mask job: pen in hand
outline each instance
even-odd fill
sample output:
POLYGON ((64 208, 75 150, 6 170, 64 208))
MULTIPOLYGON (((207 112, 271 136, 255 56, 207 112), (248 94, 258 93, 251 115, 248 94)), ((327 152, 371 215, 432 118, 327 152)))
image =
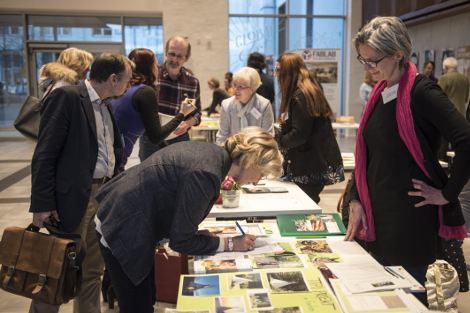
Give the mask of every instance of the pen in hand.
MULTIPOLYGON (((198 108, 191 102, 193 101, 188 100, 189 104, 193 106, 195 110, 196 109, 198 108)), ((187 98, 189 98, 187 93, 186 93, 183 95, 187 98)))
POLYGON ((239 229, 244 236, 245 234, 245 233, 242 228, 236 220, 235 222, 236 224, 239 229))

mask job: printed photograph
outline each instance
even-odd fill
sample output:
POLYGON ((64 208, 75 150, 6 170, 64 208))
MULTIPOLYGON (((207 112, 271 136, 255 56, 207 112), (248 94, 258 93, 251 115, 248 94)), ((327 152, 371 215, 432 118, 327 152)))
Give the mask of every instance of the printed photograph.
POLYGON ((220 295, 220 281, 218 275, 204 275, 200 276, 183 276, 183 282, 181 294, 183 296, 199 296, 220 295))
POLYGON ((220 227, 204 227, 204 229, 206 229, 215 234, 237 234, 237 230, 236 226, 224 226, 220 227))
POLYGON ((289 255, 285 256, 268 256, 270 257, 254 256, 252 261, 253 268, 261 269, 276 268, 304 268, 302 261, 299 256, 295 255, 289 255))
POLYGON ((312 224, 310 220, 295 220, 295 226, 297 231, 313 231, 312 224))
POLYGON ((271 310, 260 310, 257 312, 264 313, 301 313, 303 312, 301 308, 302 307, 295 306, 297 307, 291 307, 275 308, 271 310))
POLYGON ((211 310, 184 310, 168 309, 169 308, 165 309, 165 313, 211 313, 211 310))
POLYGON ((264 289, 264 287, 261 276, 261 273, 251 273, 249 274, 243 274, 227 275, 227 279, 228 289, 231 290, 255 289, 264 289))
POLYGON ((243 296, 229 296, 227 297, 216 297, 214 298, 215 310, 216 313, 227 313, 246 312, 246 308, 243 296))
POLYGON ((338 81, 338 63, 336 62, 310 62, 308 63, 307 64, 308 70, 312 70, 316 72, 317 74, 317 81, 322 84, 327 83, 337 83, 338 81))
POLYGON ((276 256, 292 256, 296 255, 295 250, 291 245, 289 242, 277 242, 277 244, 284 250, 282 251, 275 252, 262 254, 259 256, 263 257, 276 256))
POLYGON ((307 292, 311 291, 306 281, 302 271, 287 271, 283 272, 266 272, 266 276, 270 287, 271 293, 288 293, 307 292))
POLYGON ((273 308, 272 303, 267 290, 259 290, 255 291, 248 291, 247 293, 249 305, 250 310, 257 310, 261 308, 266 309, 271 309, 273 308))
POLYGON ((221 272, 228 271, 237 271, 238 269, 237 264, 235 259, 229 259, 227 260, 210 260, 202 262, 201 263, 201 264, 206 272, 207 273, 221 272))
POLYGON ((308 254, 307 255, 307 260, 311 262, 311 265, 312 263, 314 267, 322 268, 326 268, 326 263, 341 263, 343 262, 339 254, 333 253, 310 253, 308 254))
POLYGON ((372 286, 376 287, 391 286, 395 284, 391 281, 385 281, 387 282, 372 283, 372 286))
POLYGON ((434 50, 425 50, 425 59, 424 61, 425 63, 430 61, 434 62, 435 61, 434 50))
POLYGON ((326 240, 304 240, 300 241, 296 241, 296 246, 297 252, 302 254, 311 253, 333 253, 326 240))

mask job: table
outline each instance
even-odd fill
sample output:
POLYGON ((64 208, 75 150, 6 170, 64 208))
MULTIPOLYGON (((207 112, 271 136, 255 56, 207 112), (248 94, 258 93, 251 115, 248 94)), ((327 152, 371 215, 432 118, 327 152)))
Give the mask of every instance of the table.
POLYGON ((297 214, 320 213, 322 212, 321 208, 306 194, 294 183, 290 182, 282 182, 278 180, 272 181, 268 180, 259 182, 262 183, 266 183, 265 187, 285 187, 290 192, 286 193, 275 193, 253 194, 246 194, 241 191, 240 198, 240 205, 236 208, 223 208, 222 205, 214 205, 214 206, 208 216, 214 218, 235 218, 258 217, 273 217, 279 214, 297 214), (288 202, 288 198, 295 198, 298 203, 286 207, 280 206, 279 207, 269 206, 256 207, 250 206, 250 203, 257 202, 261 199, 267 199, 266 203, 274 200, 279 199, 278 203, 282 205, 281 201, 288 202))
POLYGON ((204 132, 205 136, 205 141, 215 143, 217 131, 219 130, 219 122, 220 118, 218 117, 204 117, 204 115, 201 119, 201 122, 199 126, 195 126, 191 127, 190 133, 190 137, 192 141, 193 135, 193 130, 197 131, 201 131, 204 132))
POLYGON ((340 135, 338 129, 355 129, 356 131, 356 136, 360 125, 359 123, 350 124, 348 123, 332 123, 332 126, 335 132, 337 139, 338 139, 340 135))

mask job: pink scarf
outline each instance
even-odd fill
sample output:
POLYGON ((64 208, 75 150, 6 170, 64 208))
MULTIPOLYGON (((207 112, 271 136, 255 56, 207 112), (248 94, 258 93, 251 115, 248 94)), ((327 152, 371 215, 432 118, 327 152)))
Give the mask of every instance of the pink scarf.
MULTIPOLYGON (((386 81, 380 81, 376 85, 371 94, 362 117, 357 137, 356 148, 356 183, 363 208, 364 206, 368 227, 365 236, 360 233, 363 229, 362 221, 359 226, 356 235, 360 239, 370 242, 376 240, 373 215, 370 196, 367 184, 366 177, 367 147, 363 139, 363 131, 368 119, 376 104, 380 96, 382 91, 386 86, 386 81)), ((406 71, 399 83, 397 95, 396 117, 400 136, 405 143, 413 158, 429 179, 431 178, 424 165, 424 157, 417 137, 415 132, 410 105, 411 97, 411 92, 417 72, 415 65, 410 62, 408 62, 406 71)), ((447 240, 455 238, 459 240, 467 237, 467 233, 464 226, 453 227, 445 226, 443 220, 443 208, 439 205, 439 219, 440 225, 439 232, 439 236, 447 240)))

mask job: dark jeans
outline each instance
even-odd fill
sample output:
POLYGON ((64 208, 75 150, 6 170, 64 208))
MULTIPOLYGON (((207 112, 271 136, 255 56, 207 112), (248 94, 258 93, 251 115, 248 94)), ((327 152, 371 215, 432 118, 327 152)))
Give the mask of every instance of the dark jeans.
MULTIPOLYGON (((147 136, 143 135, 142 135, 139 140, 139 157, 141 162, 142 162, 153 154, 161 149, 160 147, 153 144, 147 136)), ((166 140, 165 142, 169 145, 179 142, 186 141, 190 141, 190 138, 188 133, 186 133, 182 135, 170 140, 166 140)))
MULTIPOLYGON (((425 266, 403 266, 404 269, 424 287, 425 287, 425 282, 427 281, 426 274, 428 269, 428 265, 423 265, 425 266)), ((428 309, 427 291, 424 292, 417 293, 413 293, 414 296, 428 309)), ((369 253, 383 266, 390 266, 394 265, 389 263, 382 260, 373 254, 373 253, 369 253)))
POLYGON ((154 305, 156 301, 155 276, 155 271, 153 266, 151 271, 139 285, 134 285, 122 268, 117 259, 113 255, 110 249, 103 246, 100 241, 102 235, 96 232, 101 252, 107 269, 109 273, 114 290, 118 301, 119 307, 121 313, 131 313, 136 312, 149 313, 154 312, 154 305))
POLYGON ((320 198, 319 195, 324 188, 324 185, 318 184, 320 185, 314 184, 305 184, 297 183, 296 181, 296 185, 310 197, 314 202, 318 204, 320 202, 320 198))

